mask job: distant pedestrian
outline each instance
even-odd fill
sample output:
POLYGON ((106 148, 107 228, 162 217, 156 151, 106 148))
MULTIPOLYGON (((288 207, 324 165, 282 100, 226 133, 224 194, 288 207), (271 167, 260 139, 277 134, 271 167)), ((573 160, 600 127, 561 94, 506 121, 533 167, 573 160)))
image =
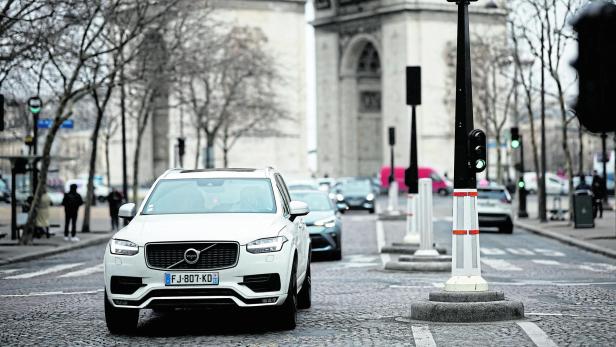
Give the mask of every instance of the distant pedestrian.
POLYGON ((107 197, 108 202, 109 206, 109 210, 111 219, 112 231, 117 231, 119 228, 119 210, 121 205, 123 201, 123 197, 121 193, 114 187, 107 197))
POLYGON ((603 206, 602 204, 607 192, 606 192, 604 183, 603 179, 595 169, 593 172, 593 176, 592 180, 591 187, 594 197, 593 196, 595 207, 595 218, 598 210, 599 218, 602 218, 603 210, 603 206))
POLYGON ((48 239, 50 237, 49 228, 50 224, 49 223, 51 200, 49 196, 45 187, 43 187, 43 193, 40 200, 39 200, 37 213, 35 222, 36 228, 36 233, 37 237, 41 237, 44 233, 48 239))
POLYGON ((65 213, 65 227, 64 240, 69 242, 69 222, 71 225, 71 236, 70 241, 79 241, 79 238, 76 237, 76 222, 78 214, 79 207, 83 204, 83 200, 81 196, 77 191, 77 184, 71 184, 69 192, 65 194, 62 203, 64 207, 65 213))

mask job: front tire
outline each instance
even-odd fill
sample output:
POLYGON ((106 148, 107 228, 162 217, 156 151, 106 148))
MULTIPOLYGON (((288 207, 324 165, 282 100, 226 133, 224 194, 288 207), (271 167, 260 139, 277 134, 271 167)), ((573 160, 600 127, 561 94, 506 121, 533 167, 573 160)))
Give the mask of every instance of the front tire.
POLYGON ((287 297, 285 301, 282 306, 276 308, 276 327, 281 330, 292 330, 296 328, 297 312, 297 289, 296 272, 297 264, 295 260, 294 261, 291 274, 289 281, 289 285, 287 293, 287 297))
POLYGON ((501 233, 508 234, 512 234, 513 232, 513 225, 511 221, 509 221, 509 222, 499 227, 499 232, 501 233))
POLYGON ((137 327, 139 316, 139 309, 121 308, 117 308, 112 305, 109 300, 105 290, 104 299, 105 303, 104 304, 106 325, 111 334, 129 334, 134 333, 137 327))
POLYGON ((306 271, 306 275, 301 289, 298 295, 298 309, 307 309, 311 307, 311 272, 310 257, 309 257, 306 271))

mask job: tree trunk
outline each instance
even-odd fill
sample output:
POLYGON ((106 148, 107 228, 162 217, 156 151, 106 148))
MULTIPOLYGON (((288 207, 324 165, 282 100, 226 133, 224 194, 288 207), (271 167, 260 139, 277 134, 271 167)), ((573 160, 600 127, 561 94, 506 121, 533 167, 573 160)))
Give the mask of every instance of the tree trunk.
POLYGON ((201 147, 201 130, 198 126, 196 129, 197 131, 196 146, 195 161, 194 168, 197 169, 198 169, 199 165, 201 147))
POLYGON ((213 134, 206 132, 206 168, 213 168, 215 167, 214 158, 214 144, 215 138, 213 134))
POLYGON ((498 183, 501 184, 503 183, 502 176, 502 159, 501 140, 499 131, 496 131, 495 138, 496 145, 497 149, 497 165, 496 170, 497 168, 496 178, 498 183))
POLYGON ((110 172, 110 159, 109 152, 110 136, 107 134, 105 134, 105 153, 106 171, 107 185, 109 186, 111 185, 110 172))
POLYGON ((62 123, 65 119, 62 115, 69 101, 65 98, 60 104, 52 125, 47 134, 43 148, 41 165, 39 171, 38 182, 35 191, 24 231, 19 241, 20 245, 26 245, 31 244, 38 210, 36 207, 38 205, 46 185, 48 172, 51 159, 50 156, 50 152, 56 135, 62 123))
POLYGON ((579 148, 579 155, 578 172, 583 174, 584 170, 584 154, 583 133, 583 129, 581 124, 579 124, 578 132, 579 148))
POLYGON ((133 171, 132 194, 132 201, 136 204, 138 203, 138 199, 139 177, 139 164, 141 144, 142 137, 142 133, 139 131, 135 145, 134 155, 133 160, 133 171))
MULTIPOLYGON (((104 110, 97 105, 98 111, 94 129, 93 130, 91 140, 92 149, 89 164, 89 168, 86 199, 84 209, 84 214, 82 228, 82 232, 90 232, 90 223, 91 207, 93 199, 95 199, 94 192, 94 185, 93 183, 96 166, 97 149, 99 132, 103 116, 104 116, 104 110)), ((99 99, 95 97, 97 104, 99 99)))

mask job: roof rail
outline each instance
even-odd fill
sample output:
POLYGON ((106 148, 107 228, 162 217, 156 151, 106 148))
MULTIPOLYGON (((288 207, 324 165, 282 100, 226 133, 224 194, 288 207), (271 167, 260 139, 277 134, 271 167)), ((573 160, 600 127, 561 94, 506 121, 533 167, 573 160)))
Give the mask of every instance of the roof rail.
POLYGON ((174 172, 176 172, 182 170, 181 168, 169 168, 171 169, 167 169, 163 174, 162 177, 166 177, 170 174, 174 172))

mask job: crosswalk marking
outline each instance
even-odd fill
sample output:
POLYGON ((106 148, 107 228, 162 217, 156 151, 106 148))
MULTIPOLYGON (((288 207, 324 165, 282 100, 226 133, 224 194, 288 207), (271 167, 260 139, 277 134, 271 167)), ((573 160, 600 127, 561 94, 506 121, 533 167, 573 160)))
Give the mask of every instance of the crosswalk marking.
POLYGON ((64 278, 73 277, 84 276, 96 273, 101 272, 104 270, 104 264, 101 263, 94 266, 74 271, 58 276, 58 278, 64 278))
POLYGON ((26 279, 44 275, 47 274, 63 271, 72 268, 82 265, 84 263, 71 263, 69 264, 63 264, 57 265, 37 271, 6 277, 3 279, 26 279))
POLYGON ((522 271, 522 269, 510 263, 505 260, 501 259, 486 258, 482 258, 481 260, 482 262, 496 270, 503 271, 522 271))
POLYGON ((507 253, 503 250, 498 248, 487 248, 481 247, 480 249, 481 253, 485 254, 486 255, 503 255, 507 253))
POLYGON ((413 325, 411 326, 414 342, 415 342, 415 346, 420 347, 436 347, 436 344, 430 331, 428 326, 419 326, 413 325))
POLYGON ((561 263, 557 261, 553 260, 539 259, 532 259, 532 263, 533 262, 537 264, 544 265, 556 266, 561 265, 561 263))
POLYGON ((557 251, 549 249, 545 249, 535 248, 534 251, 540 254, 545 256, 558 257, 564 257, 565 255, 565 254, 559 251, 557 251))
POLYGON ((525 248, 506 248, 507 251, 515 255, 534 255, 536 254, 532 251, 525 248))
POLYGON ((517 322, 517 323, 529 337, 537 347, 557 347, 557 345, 548 337, 546 333, 542 330, 535 324, 531 322, 517 322))

